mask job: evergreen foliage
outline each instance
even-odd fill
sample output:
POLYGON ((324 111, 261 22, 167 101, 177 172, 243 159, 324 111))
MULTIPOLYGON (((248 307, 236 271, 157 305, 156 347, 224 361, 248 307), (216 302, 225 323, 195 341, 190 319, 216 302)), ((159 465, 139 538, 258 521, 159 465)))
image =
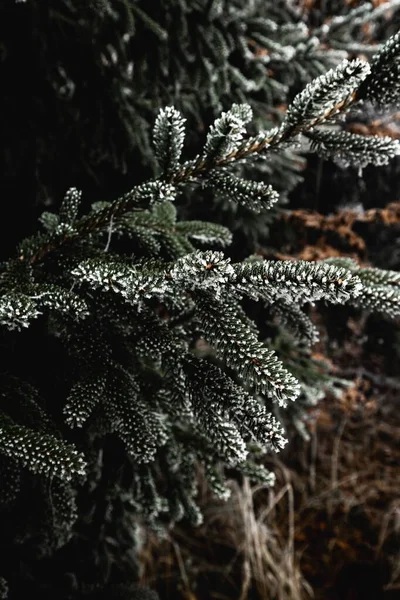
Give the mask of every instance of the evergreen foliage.
POLYGON ((359 97, 377 102, 380 106, 394 105, 398 102, 400 91, 400 86, 399 82, 400 76, 400 62, 399 57, 400 33, 398 33, 391 38, 373 58, 371 65, 371 71, 360 88, 359 93, 359 97))
MULTIPOLYGON (((134 44, 137 26, 157 42, 152 58, 139 56, 135 65, 143 92, 134 98, 143 111, 149 94, 161 105, 173 92, 164 89, 171 69, 182 69, 175 97, 188 87, 179 105, 191 105, 192 116, 205 100, 220 98, 218 110, 225 109, 210 125, 201 151, 193 158, 185 160, 185 119, 171 103, 159 111, 153 131, 155 177, 138 184, 113 202, 97 202, 81 217, 81 192, 70 187, 57 213, 45 212, 40 220, 45 230, 22 241, 15 256, 1 266, 0 305, 3 347, 12 347, 12 356, 4 362, 10 373, 3 383, 0 424, 0 466, 8 487, 1 499, 7 524, 4 547, 31 545, 39 556, 49 556, 74 538, 74 531, 101 524, 104 529, 120 528, 132 548, 133 523, 145 523, 160 533, 182 518, 198 525, 202 517, 196 502, 196 470, 201 464, 212 491, 223 499, 228 496, 224 466, 256 481, 272 484, 274 478, 261 463, 266 452, 278 452, 287 441, 278 415, 301 395, 314 396, 312 384, 295 375, 296 364, 287 365, 249 316, 248 303, 257 302, 275 314, 305 347, 316 341, 317 333, 303 308, 310 303, 350 304, 395 319, 400 315, 399 276, 394 272, 362 267, 351 261, 269 261, 256 254, 236 262, 228 255, 232 233, 221 224, 181 217, 180 202, 195 202, 210 190, 230 202, 235 202, 256 213, 272 208, 279 196, 271 184, 251 178, 251 165, 288 152, 300 139, 311 140, 315 147, 357 165, 383 164, 400 153, 399 143, 384 139, 374 145, 369 137, 336 135, 329 130, 345 112, 366 97, 382 105, 396 96, 396 83, 377 76, 383 64, 396 71, 400 49, 395 35, 370 63, 359 59, 344 61, 323 75, 326 60, 335 64, 346 43, 340 22, 330 26, 333 40, 342 40, 323 57, 319 42, 297 22, 283 24, 268 19, 279 12, 255 0, 243 7, 241 2, 172 2, 170 10, 135 2, 118 5, 130 27, 102 61, 107 69, 122 68, 114 54, 125 56, 127 44, 134 44), (296 53, 310 69, 296 74, 301 84, 318 75, 294 96, 283 119, 257 133, 247 130, 254 108, 242 99, 254 92, 251 103, 258 112, 264 99, 280 97, 288 85, 283 68, 296 53), (44 362, 56 347, 58 372, 47 374, 45 363, 27 369, 18 361, 26 340, 48 340, 44 362), (15 522, 26 494, 30 494, 41 507, 16 528, 15 522), (282 81, 270 79, 265 64, 282 68, 282 81), (146 76, 155 57, 155 78, 146 89, 146 76), (221 62, 216 76, 208 55, 221 62), (188 82, 191 60, 200 65, 188 82), (11 542, 8 527, 17 529, 18 537, 11 542), (178 37, 169 34, 173 15, 178 37), (195 86, 201 90, 197 103, 192 99, 195 86), (228 16, 228 27, 220 26, 228 16), (202 357, 201 345, 208 345, 202 357), (266 52, 256 50, 261 43, 266 52)), ((140 128, 142 121, 127 91, 121 99, 124 127, 140 128)), ((98 19, 119 19, 107 2, 85 8, 98 19)), ((17 575, 14 565, 1 571, 0 592, 5 597, 8 579, 14 586, 17 575)), ((130 140, 147 149, 149 135, 145 128, 142 138, 129 131, 130 140)), ((106 594, 109 574, 105 568, 103 590, 94 590, 91 598, 106 594)), ((117 549, 111 562, 117 565, 125 549, 117 549)), ((372 15, 372 9, 356 13, 361 21, 372 15)), ((114 597, 126 597, 132 590, 119 588, 114 597)), ((121 95, 118 84, 111 89, 121 95)))
MULTIPOLYGON (((44 205, 54 204, 72 182, 85 189, 85 211, 94 199, 115 196, 115 189, 129 189, 154 172, 158 150, 152 151, 151 132, 159 110, 174 106, 187 118, 188 146, 196 152, 203 141, 204 129, 234 102, 251 104, 254 114, 254 131, 266 130, 279 123, 284 115, 283 107, 313 79, 355 55, 371 56, 380 47, 373 42, 395 29, 399 0, 390 0, 375 7, 373 2, 360 3, 330 2, 331 12, 327 17, 327 7, 308 9, 288 0, 269 2, 263 0, 235 1, 141 0, 107 0, 73 3, 68 0, 60 0, 54 5, 35 0, 18 3, 11 0, 0 7, 0 20, 4 25, 3 35, 4 79, 1 113, 7 142, 2 153, 2 185, 8 196, 14 195, 16 201, 7 208, 11 218, 20 217, 22 208, 27 220, 25 232, 33 230, 36 212, 44 205), (15 72, 30 72, 32 100, 29 111, 25 110, 25 83, 15 79, 15 72)), ((258 182, 268 180, 284 201, 299 179, 302 161, 294 150, 271 155, 269 161, 255 166, 247 161, 243 168, 258 182)), ((265 231, 273 212, 256 219, 242 207, 225 206, 222 198, 216 198, 214 222, 223 209, 233 224, 241 222, 246 235, 254 237, 265 231)), ((384 50, 392 56, 397 50, 384 50)))
POLYGON ((309 134, 309 137, 312 141, 312 148, 321 156, 325 158, 332 158, 347 166, 353 165, 354 166, 363 167, 369 164, 378 166, 388 164, 390 159, 398 154, 399 141, 387 136, 378 136, 372 135, 368 137, 343 131, 325 131, 321 129, 316 130, 309 134))
POLYGON ((328 264, 345 264, 347 269, 354 273, 358 273, 363 286, 364 293, 354 300, 354 305, 367 310, 371 310, 389 318, 394 319, 399 318, 400 314, 399 298, 400 274, 395 271, 385 270, 369 267, 360 269, 358 265, 350 259, 327 259, 328 264))

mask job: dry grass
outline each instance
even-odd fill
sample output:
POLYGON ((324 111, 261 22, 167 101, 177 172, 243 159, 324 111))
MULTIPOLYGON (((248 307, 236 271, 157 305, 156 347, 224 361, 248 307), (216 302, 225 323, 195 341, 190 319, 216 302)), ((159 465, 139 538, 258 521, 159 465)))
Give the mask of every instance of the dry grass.
MULTIPOLYGON (((328 399, 319 407, 315 430, 313 434, 314 458, 314 489, 308 485, 295 511, 296 519, 295 525, 297 548, 303 547, 301 566, 303 574, 317 587, 334 587, 336 577, 346 565, 364 561, 378 569, 385 589, 400 589, 400 482, 400 434, 398 381, 376 379, 378 385, 365 378, 358 378, 355 389, 347 391, 340 400, 328 399)), ((307 478, 313 472, 308 458, 303 465, 300 478, 307 486, 307 478)), ((315 597, 326 598, 323 591, 315 597)))
POLYGON ((312 590, 305 580, 300 571, 294 547, 294 501, 292 484, 286 483, 276 494, 272 493, 268 495, 270 504, 262 510, 256 511, 254 504, 254 496, 263 489, 259 487, 252 488, 246 479, 241 488, 236 485, 236 494, 238 505, 241 529, 236 530, 242 539, 243 558, 245 569, 249 574, 241 589, 240 600, 247 600, 252 581, 259 598, 267 600, 301 600, 312 597, 312 590), (283 539, 274 528, 270 516, 272 512, 286 497, 288 533, 283 539))
POLYGON ((224 504, 209 498, 206 489, 202 489, 206 522, 194 532, 179 527, 167 542, 158 543, 154 538, 150 539, 143 555, 144 572, 143 583, 151 584, 160 583, 166 598, 181 598, 187 600, 219 599, 223 600, 259 598, 265 600, 306 600, 312 597, 311 589, 301 574, 294 548, 294 502, 292 486, 288 482, 276 492, 269 492, 264 485, 252 487, 246 478, 243 483, 231 482, 231 498, 224 504), (275 528, 271 516, 279 504, 285 505, 289 527, 285 540, 275 528), (212 589, 206 584, 217 578, 221 585, 212 589), (158 561, 158 573, 153 570, 161 551, 162 555, 158 561), (268 497, 268 505, 264 506, 264 499, 268 497), (256 499, 261 496, 265 497, 260 502, 256 499))

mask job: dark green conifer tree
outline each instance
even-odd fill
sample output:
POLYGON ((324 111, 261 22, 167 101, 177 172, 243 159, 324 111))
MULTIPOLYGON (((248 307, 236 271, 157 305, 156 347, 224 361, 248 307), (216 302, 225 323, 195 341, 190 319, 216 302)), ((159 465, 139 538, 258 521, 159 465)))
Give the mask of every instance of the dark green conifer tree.
MULTIPOLYGON (((343 303, 396 320, 400 310, 399 275, 394 271, 360 267, 352 260, 334 259, 318 262, 265 260, 254 247, 266 234, 270 216, 299 178, 299 149, 307 148, 353 166, 384 165, 399 153, 400 143, 390 138, 363 136, 343 130, 341 117, 369 103, 387 108, 399 101, 400 35, 393 36, 370 61, 347 59, 351 53, 376 50, 361 41, 361 26, 367 22, 378 23, 387 8, 359 7, 311 30, 290 2, 167 1, 59 2, 51 6, 30 0, 7 7, 21 22, 32 51, 32 87, 39 90, 31 112, 20 118, 8 91, 3 99, 16 122, 28 123, 36 152, 18 148, 18 133, 4 148, 5 163, 16 170, 17 156, 34 157, 31 166, 49 208, 59 204, 54 196, 71 183, 86 188, 90 172, 98 181, 88 196, 70 187, 58 209, 41 213, 41 231, 24 239, 0 271, 1 344, 4 356, 1 378, 0 431, 1 512, 3 561, 0 565, 0 595, 11 600, 35 591, 45 598, 150 598, 152 594, 135 587, 138 576, 135 556, 143 523, 162 534, 183 518, 197 525, 202 517, 196 502, 196 471, 200 465, 214 494, 227 498, 225 468, 271 485, 275 476, 263 467, 262 456, 280 450, 286 443, 282 414, 292 412, 291 421, 301 428, 304 402, 316 401, 326 388, 344 384, 314 370, 308 351, 319 335, 306 310, 314 302, 343 303), (127 192, 110 202, 110 190, 97 194, 110 174, 124 173, 127 192), (286 336, 270 339, 263 322, 276 318, 286 336), (51 162, 49 157, 58 151, 62 160, 51 162), (285 343, 296 350, 288 355, 285 343)), ((18 44, 6 37, 6 65, 17 58, 18 44)))
POLYGON ((279 197, 270 183, 245 179, 242 166, 285 151, 306 138, 322 156, 335 155, 351 164, 385 164, 400 152, 399 141, 337 132, 337 119, 360 102, 396 103, 399 96, 400 37, 395 34, 369 63, 360 59, 345 61, 307 84, 292 100, 280 125, 253 134, 246 132, 253 115, 250 104, 234 104, 210 125, 201 152, 186 159, 184 115, 170 105, 158 111, 152 140, 157 168, 156 176, 139 184, 113 202, 95 202, 87 214, 81 214, 81 192, 71 187, 57 212, 42 213, 42 231, 21 242, 15 255, 2 266, 0 308, 4 357, 2 373, 0 427, 2 548, 6 557, 0 567, 3 597, 13 598, 33 588, 44 597, 119 597, 132 597, 143 592, 132 587, 137 576, 134 557, 138 526, 144 523, 161 533, 183 518, 197 525, 202 517, 196 502, 196 468, 201 464, 213 493, 222 498, 228 497, 224 466, 253 480, 273 483, 274 476, 261 465, 264 453, 277 452, 287 443, 283 427, 271 410, 273 404, 283 409, 297 400, 302 389, 302 370, 281 360, 268 344, 248 308, 255 304, 271 310, 303 348, 315 341, 317 333, 304 308, 315 302, 346 303, 396 320, 400 311, 399 273, 360 267, 351 260, 334 259, 318 262, 265 260, 257 254, 236 262, 229 254, 231 231, 219 223, 182 219, 178 209, 181 196, 193 201, 208 190, 259 215, 270 210, 279 197))

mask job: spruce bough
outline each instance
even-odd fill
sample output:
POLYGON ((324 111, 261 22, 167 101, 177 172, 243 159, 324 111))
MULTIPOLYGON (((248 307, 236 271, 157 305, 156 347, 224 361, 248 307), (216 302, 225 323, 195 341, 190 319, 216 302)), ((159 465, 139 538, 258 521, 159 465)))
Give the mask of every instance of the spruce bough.
POLYGON ((256 255, 234 264, 229 256, 230 232, 220 224, 180 220, 175 201, 184 187, 207 186, 257 212, 270 209, 279 197, 268 183, 249 181, 235 175, 236 166, 251 158, 265 160, 306 136, 322 156, 337 154, 355 165, 381 164, 400 153, 399 141, 377 138, 335 134, 339 117, 359 101, 396 102, 400 88, 394 84, 389 92, 376 69, 397 72, 400 56, 399 35, 392 37, 370 64, 359 60, 346 61, 307 85, 294 99, 280 127, 250 137, 245 130, 253 115, 248 104, 235 104, 215 121, 208 133, 202 153, 182 163, 185 137, 184 117, 171 105, 159 112, 154 129, 154 146, 160 177, 139 185, 113 202, 96 202, 88 215, 79 218, 80 192, 73 188, 67 192, 58 214, 44 213, 41 220, 45 231, 22 241, 16 256, 4 265, 1 274, 0 320, 4 343, 18 344, 19 331, 40 325, 39 334, 61 342, 65 364, 54 398, 34 384, 35 374, 25 378, 22 365, 3 374, 0 422, 0 467, 5 484, 0 496, 2 508, 12 514, 22 495, 32 489, 46 507, 51 505, 51 518, 42 514, 18 540, 39 546, 41 555, 49 556, 73 538, 75 529, 88 516, 76 509, 80 497, 88 497, 96 510, 101 503, 105 516, 119 507, 121 526, 131 531, 134 523, 143 521, 160 532, 185 517, 197 525, 202 517, 196 502, 196 467, 201 464, 212 491, 223 499, 229 495, 223 469, 226 465, 255 480, 273 483, 273 476, 259 462, 265 452, 279 451, 287 441, 281 424, 268 409, 269 401, 284 407, 297 399, 302 385, 260 337, 260 333, 241 303, 244 298, 264 303, 303 344, 311 344, 318 336, 303 306, 321 300, 336 304, 346 303, 396 319, 400 314, 399 274, 372 268, 361 268, 350 260, 333 259, 314 263, 303 261, 267 261, 256 255), (107 463, 113 464, 115 452, 117 465, 104 475, 107 463), (200 344, 208 344, 205 356, 201 356, 200 344))

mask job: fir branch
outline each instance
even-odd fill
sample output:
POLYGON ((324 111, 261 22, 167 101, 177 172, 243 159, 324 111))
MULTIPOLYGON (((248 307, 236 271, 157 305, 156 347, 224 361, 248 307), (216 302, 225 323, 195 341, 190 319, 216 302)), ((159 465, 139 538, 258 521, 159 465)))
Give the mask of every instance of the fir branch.
POLYGON ((183 256, 175 262, 169 273, 172 281, 181 285, 184 289, 193 290, 211 290, 218 296, 224 288, 224 285, 228 283, 229 279, 233 274, 233 269, 230 263, 230 258, 226 258, 222 252, 212 251, 208 250, 203 252, 199 250, 193 253, 183 256))
POLYGON ((279 199, 279 194, 270 186, 262 182, 248 181, 228 173, 220 172, 213 172, 205 182, 205 185, 210 187, 215 190, 218 194, 228 198, 229 200, 245 206, 255 212, 260 212, 264 210, 269 210, 279 199))
POLYGON ((250 461, 246 461, 236 466, 237 470, 243 475, 249 478, 253 482, 257 483, 261 483, 269 487, 273 487, 275 483, 276 477, 274 473, 267 470, 262 464, 258 465, 255 463, 250 461))
POLYGON ((383 316, 390 319, 396 319, 400 317, 400 273, 393 271, 386 271, 372 267, 362 268, 351 259, 332 258, 323 261, 331 265, 344 265, 351 272, 356 274, 359 278, 363 287, 360 295, 351 299, 350 303, 359 308, 379 313, 383 316))
POLYGON ((255 136, 250 136, 239 144, 228 154, 211 165, 200 155, 194 159, 184 162, 179 172, 175 174, 172 181, 176 185, 198 178, 201 179, 212 170, 229 165, 234 162, 238 162, 255 155, 261 155, 266 151, 281 145, 282 147, 285 142, 289 141, 294 133, 288 130, 284 131, 280 128, 274 128, 266 132, 261 132, 255 136))
POLYGON ((106 383, 106 379, 105 375, 96 375, 91 373, 82 380, 74 384, 68 396, 66 404, 63 411, 65 418, 67 424, 72 427, 81 427, 91 415, 96 407, 100 404, 104 397, 106 383))
POLYGON ((69 225, 73 225, 77 217, 78 212, 82 196, 82 192, 73 187, 66 192, 66 193, 62 202, 59 213, 60 221, 69 225))
POLYGON ((30 428, 39 430, 53 434, 57 433, 53 423, 46 412, 41 406, 41 399, 37 389, 25 381, 9 375, 3 375, 1 378, 1 405, 3 410, 11 418, 30 428))
POLYGON ((239 318, 232 306, 227 307, 221 302, 204 294, 197 302, 201 322, 207 339, 223 357, 227 365, 236 370, 240 378, 259 393, 270 395, 282 405, 285 405, 287 400, 295 400, 300 391, 299 383, 283 366, 276 356, 274 351, 268 350, 245 325, 239 318))
POLYGON ((41 215, 39 220, 46 231, 53 234, 56 232, 60 224, 60 218, 57 214, 45 211, 41 215))
POLYGON ((116 433, 124 443, 128 454, 141 463, 148 463, 154 460, 157 449, 165 444, 168 438, 163 415, 153 410, 140 395, 140 389, 134 377, 119 365, 109 373, 105 394, 105 401, 103 405, 105 415, 109 423, 110 430, 116 433))
POLYGON ((361 295, 352 301, 353 305, 360 308, 379 313, 384 317, 392 319, 396 319, 400 318, 400 293, 399 288, 387 285, 365 285, 361 295))
POLYGON ((122 220, 123 226, 121 230, 140 237, 144 245, 152 248, 156 242, 155 238, 160 241, 169 258, 174 259, 194 251, 193 247, 187 238, 204 243, 216 244, 222 246, 230 245, 232 238, 232 234, 227 228, 216 223, 193 220, 176 222, 176 206, 170 202, 163 202, 155 205, 152 211, 141 211, 128 216, 122 220))
POLYGON ((299 304, 324 299, 334 303, 344 303, 351 297, 356 297, 360 295, 362 289, 362 285, 358 277, 342 267, 327 265, 322 262, 292 261, 266 261, 251 260, 232 265, 234 273, 230 280, 238 291, 255 299, 265 298, 268 302, 272 302, 279 298, 299 304))
POLYGON ((359 268, 357 265, 357 273, 361 280, 365 285, 369 284, 376 285, 388 285, 400 288, 400 272, 396 271, 389 270, 385 270, 372 267, 367 267, 359 268))
POLYGON ((104 292, 113 292, 120 295, 132 304, 138 304, 145 298, 164 294, 169 284, 166 274, 165 264, 155 261, 149 261, 137 264, 111 256, 108 260, 97 259, 89 259, 78 264, 71 273, 77 284, 88 283, 93 289, 100 289, 104 292))
POLYGON ((340 111, 346 109, 355 99, 357 89, 371 71, 368 63, 359 59, 351 61, 345 60, 337 67, 309 83, 301 93, 297 95, 289 107, 283 125, 283 129, 300 131, 304 127, 309 128, 321 123, 332 117, 340 111))
POLYGON ((0 298, 0 324, 11 330, 20 330, 28 327, 32 319, 36 319, 40 315, 40 311, 38 310, 37 303, 28 296, 26 294, 14 292, 4 294, 0 298))
POLYGON ((310 131, 306 135, 312 142, 311 149, 324 158, 332 158, 336 161, 340 161, 346 166, 350 166, 364 167, 369 164, 380 166, 388 164, 389 160, 400 154, 400 141, 386 136, 367 136, 355 134, 344 131, 330 131, 318 129, 310 131))
POLYGON ((245 442, 236 425, 210 404, 204 403, 204 397, 201 390, 197 387, 195 379, 192 386, 189 382, 189 390, 191 401, 194 407, 194 414, 198 425, 204 433, 213 448, 218 458, 228 465, 234 465, 246 459, 248 453, 245 442))
POLYGON ((234 423, 245 442, 257 442, 265 450, 278 452, 286 443, 282 427, 278 422, 259 400, 247 392, 240 386, 234 383, 232 379, 218 367, 202 359, 195 359, 190 355, 186 355, 183 362, 183 368, 188 377, 188 381, 193 394, 197 395, 196 400, 198 405, 195 410, 206 411, 211 409, 213 414, 218 413, 234 423))
POLYGON ((198 221, 193 220, 191 221, 186 221, 178 222, 175 227, 176 232, 201 243, 214 244, 225 247, 231 244, 232 240, 232 234, 227 228, 217 223, 198 221))
POLYGON ((160 110, 155 123, 153 133, 153 142, 155 150, 155 155, 162 170, 164 178, 168 179, 177 168, 179 166, 179 162, 185 138, 184 125, 185 120, 179 112, 172 105, 160 110))
POLYGON ((72 292, 51 284, 34 284, 26 283, 22 287, 21 292, 12 290, 0 296, 0 324, 5 326, 10 330, 20 330, 29 326, 31 321, 39 317, 42 313, 44 308, 48 308, 53 311, 73 315, 75 319, 83 319, 87 317, 89 313, 87 302, 83 298, 72 292))
POLYGON ((173 200, 175 196, 175 189, 173 185, 159 181, 153 180, 140 185, 97 212, 81 219, 75 223, 74 229, 45 238, 40 235, 30 238, 20 245, 20 260, 34 264, 40 261, 50 252, 57 250, 66 244, 70 244, 97 232, 108 229, 111 220, 116 220, 133 210, 142 210, 149 207, 152 203, 173 200))
POLYGON ((199 161, 208 165, 213 165, 222 159, 224 159, 238 149, 246 131, 245 126, 252 118, 252 110, 250 106, 246 104, 239 105, 234 103, 230 110, 222 113, 221 117, 217 119, 211 127, 208 134, 202 157, 199 161))
POLYGON ((72 446, 49 434, 32 430, 17 424, 3 413, 0 417, 0 453, 17 461, 23 466, 35 473, 43 475, 50 478, 54 476, 59 477, 65 481, 69 481, 75 476, 84 477, 86 465, 82 454, 78 453, 72 446))
MULTIPOLYGON (((146 213, 152 215, 154 219, 154 226, 161 225, 165 227, 172 228, 176 225, 177 221, 177 211, 176 207, 174 203, 165 201, 166 202, 155 204, 151 212, 152 213, 146 213)), ((144 214, 143 212, 139 213, 135 213, 138 218, 144 214)))
POLYGON ((196 252, 184 255, 171 264, 154 261, 135 263, 111 257, 107 261, 96 259, 90 259, 79 264, 71 273, 77 283, 87 282, 93 287, 119 294, 132 304, 141 304, 144 298, 163 297, 167 294, 173 294, 176 286, 182 291, 212 291, 218 299, 230 289, 233 293, 245 294, 256 300, 263 298, 271 303, 280 298, 300 304, 324 299, 334 303, 342 303, 360 294, 361 283, 358 277, 342 267, 304 261, 264 261, 252 260, 232 265, 222 252, 197 250, 196 252))
POLYGON ((31 287, 31 298, 35 299, 39 308, 45 307, 57 312, 73 315, 75 320, 80 320, 86 318, 89 314, 89 308, 85 299, 73 292, 52 284, 47 284, 41 283, 31 287))
POLYGON ((381 106, 387 106, 396 105, 400 96, 400 32, 390 38, 373 57, 371 63, 371 71, 357 91, 357 98, 370 100, 381 106))
POLYGON ((294 303, 289 303, 283 299, 279 299, 272 304, 269 307, 273 315, 277 316, 279 324, 289 331, 297 340, 304 343, 309 346, 315 344, 319 339, 319 333, 309 317, 305 314, 301 308, 294 303))
POLYGON ((206 461, 205 465, 205 476, 210 489, 213 495, 220 500, 225 501, 229 499, 231 495, 231 491, 229 487, 225 484, 223 475, 210 461, 206 461))
MULTIPOLYGON (((46 237, 37 236, 26 241, 20 246, 20 260, 33 264, 40 261, 50 252, 56 250, 62 246, 108 228, 111 222, 115 223, 129 212, 148 208, 150 204, 174 199, 177 186, 203 177, 216 169, 246 158, 289 143, 297 134, 306 132, 314 126, 349 108, 358 98, 357 89, 370 71, 369 64, 357 59, 351 62, 343 61, 338 67, 319 77, 309 84, 294 100, 289 108, 283 125, 268 132, 263 132, 244 141, 245 125, 251 118, 251 108, 246 104, 234 104, 230 111, 225 112, 214 123, 209 132, 203 153, 175 169, 170 165, 168 178, 165 182, 154 180, 138 186, 109 205, 94 213, 75 222, 73 229, 56 227, 52 235, 46 237)), ((175 160, 180 156, 182 140, 182 122, 173 108, 162 113, 156 127, 156 141, 164 148, 162 152, 175 152, 175 160)), ((225 177, 223 184, 228 194, 233 193, 234 186, 241 194, 247 184, 247 192, 256 197, 267 194, 270 201, 274 201, 273 191, 266 187, 259 188, 250 182, 246 184, 225 177)), ((395 35, 386 45, 390 56, 397 52, 397 39, 395 35)))
POLYGON ((174 260, 185 255, 185 254, 192 253, 195 249, 192 243, 185 236, 179 235, 175 233, 167 233, 161 236, 162 251, 164 252, 165 257, 174 260))

